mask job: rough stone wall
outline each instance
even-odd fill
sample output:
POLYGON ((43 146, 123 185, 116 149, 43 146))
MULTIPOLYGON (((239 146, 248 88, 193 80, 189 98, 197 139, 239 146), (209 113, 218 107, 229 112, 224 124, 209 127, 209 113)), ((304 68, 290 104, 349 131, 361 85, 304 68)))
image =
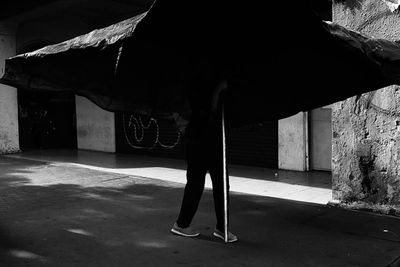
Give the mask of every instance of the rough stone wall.
MULTIPOLYGON (((336 103, 333 108, 332 121, 333 136, 332 149, 333 198, 344 201, 361 201, 376 204, 391 204, 396 205, 400 204, 400 86, 391 86, 376 91, 353 97, 342 102, 336 103)), ((392 40, 400 40, 400 12, 396 11, 392 12, 383 0, 352 0, 350 1, 336 1, 333 5, 333 21, 348 28, 359 31, 370 36, 392 40)))

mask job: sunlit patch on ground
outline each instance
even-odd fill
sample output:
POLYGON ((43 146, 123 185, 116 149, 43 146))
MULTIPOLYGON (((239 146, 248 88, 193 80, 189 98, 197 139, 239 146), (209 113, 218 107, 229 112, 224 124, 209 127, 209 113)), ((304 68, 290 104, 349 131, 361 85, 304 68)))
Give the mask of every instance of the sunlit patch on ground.
POLYGON ((38 260, 42 262, 46 262, 46 259, 43 257, 34 253, 28 251, 13 249, 9 251, 9 253, 10 255, 17 258, 24 259, 38 260))
POLYGON ((67 229, 66 231, 76 234, 87 236, 93 236, 93 234, 89 232, 82 229, 67 229))
POLYGON ((165 242, 158 240, 147 240, 145 241, 138 241, 135 243, 139 246, 151 248, 166 248, 170 246, 165 242))

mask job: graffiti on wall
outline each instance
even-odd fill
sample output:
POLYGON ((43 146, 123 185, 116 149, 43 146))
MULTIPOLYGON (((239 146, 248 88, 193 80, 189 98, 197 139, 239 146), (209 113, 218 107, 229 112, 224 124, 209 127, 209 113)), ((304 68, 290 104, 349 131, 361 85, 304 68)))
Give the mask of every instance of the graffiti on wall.
POLYGON ((144 118, 140 115, 128 115, 124 113, 122 115, 123 130, 125 138, 128 144, 131 148, 145 150, 151 150, 155 148, 160 147, 164 149, 173 149, 180 143, 181 139, 181 133, 179 130, 175 130, 174 135, 173 142, 168 144, 161 140, 162 134, 160 131, 160 125, 158 120, 152 117, 148 118, 144 118))

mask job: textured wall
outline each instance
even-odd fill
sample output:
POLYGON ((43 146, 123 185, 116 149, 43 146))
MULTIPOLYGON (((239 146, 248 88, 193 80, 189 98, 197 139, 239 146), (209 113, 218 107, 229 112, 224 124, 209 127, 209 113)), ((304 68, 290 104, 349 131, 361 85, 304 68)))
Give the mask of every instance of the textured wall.
POLYGON ((278 133, 279 144, 278 161, 278 167, 281 169, 303 171, 307 170, 306 152, 307 146, 307 136, 306 138, 307 130, 307 118, 306 113, 301 112, 286 119, 279 120, 278 133))
MULTIPOLYGON (((19 151, 18 122, 18 112, 17 93, 17 89, 12 87, 0 84, 0 153, 10 153, 19 151)), ((4 70, 5 59, 15 55, 15 36, 12 29, 11 33, 6 25, 0 25, 0 77, 3 76, 4 70)))
POLYGON ((78 148, 81 149, 94 150, 108 152, 115 152, 115 124, 114 113, 106 111, 102 109, 84 97, 76 96, 76 107, 77 129, 78 148))
MULTIPOLYGON (((362 201, 375 204, 400 204, 400 86, 391 86, 386 88, 354 97, 334 105, 332 117, 333 129, 332 154, 333 198, 348 201, 362 201)), ((333 6, 333 21, 337 23, 370 36, 392 40, 400 40, 400 17, 398 11, 391 12, 383 0, 351 1, 336 1, 333 6)))

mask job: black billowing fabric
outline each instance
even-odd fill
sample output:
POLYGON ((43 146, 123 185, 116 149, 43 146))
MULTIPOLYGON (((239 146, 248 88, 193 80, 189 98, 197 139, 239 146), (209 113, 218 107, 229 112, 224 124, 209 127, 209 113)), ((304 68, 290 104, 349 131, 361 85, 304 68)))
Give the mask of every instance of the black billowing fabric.
POLYGON ((5 74, 0 82, 21 88, 37 90, 70 91, 87 97, 106 110, 135 112, 152 116, 189 119, 191 111, 189 100, 189 95, 196 95, 209 102, 209 95, 215 88, 211 80, 225 79, 229 82, 226 94, 226 113, 228 125, 234 127, 287 117, 300 111, 309 110, 389 85, 399 83, 400 63, 400 47, 398 43, 377 39, 372 39, 334 24, 323 22, 308 8, 307 1, 293 1, 288 9, 287 2, 277 1, 269 2, 267 9, 262 2, 253 1, 251 4, 225 0, 218 1, 210 0, 157 0, 149 11, 106 28, 97 30, 85 35, 29 53, 10 58, 6 61, 5 74), (207 85, 197 87, 197 83, 207 85))

